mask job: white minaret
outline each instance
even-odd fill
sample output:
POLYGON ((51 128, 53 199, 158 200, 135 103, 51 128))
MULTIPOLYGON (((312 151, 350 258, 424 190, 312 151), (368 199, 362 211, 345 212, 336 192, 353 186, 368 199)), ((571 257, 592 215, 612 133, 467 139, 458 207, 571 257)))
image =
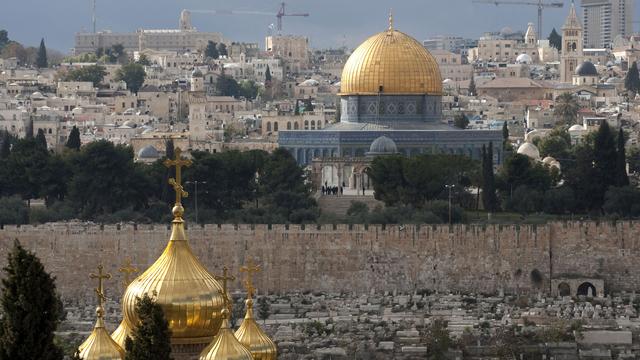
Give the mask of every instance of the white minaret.
POLYGON ((537 43, 538 39, 537 38, 537 34, 533 23, 528 23, 528 27, 525 35, 525 39, 527 46, 527 47, 534 48, 532 47, 537 47, 537 43))
POLYGON ((179 26, 180 30, 184 31, 188 31, 193 30, 192 24, 191 21, 191 13, 190 11, 185 9, 181 11, 179 26))
POLYGON ((578 65, 582 63, 583 55, 583 30, 582 25, 577 16, 574 2, 572 2, 569 14, 562 28, 563 37, 562 38, 562 49, 560 69, 560 81, 567 83, 572 83, 573 79, 573 75, 578 65))

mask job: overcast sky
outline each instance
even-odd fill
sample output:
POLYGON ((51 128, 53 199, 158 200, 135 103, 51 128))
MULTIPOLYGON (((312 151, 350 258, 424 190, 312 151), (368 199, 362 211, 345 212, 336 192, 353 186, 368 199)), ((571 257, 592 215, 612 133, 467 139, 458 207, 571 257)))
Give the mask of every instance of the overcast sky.
MULTIPOLYGON (((357 45, 368 36, 386 28, 389 9, 393 8, 396 28, 421 40, 431 35, 448 34, 476 38, 486 31, 498 30, 508 26, 515 30, 525 29, 528 22, 537 22, 537 9, 533 6, 496 5, 476 4, 469 0, 288 0, 287 12, 308 12, 312 16, 305 18, 284 18, 284 32, 309 36, 313 47, 319 48, 357 45)), ((41 37, 45 38, 47 45, 65 52, 73 47, 75 32, 91 29, 91 0, 0 0, 0 29, 7 28, 10 37, 28 45, 37 45, 41 37)), ((138 28, 177 28, 180 10, 185 9, 250 10, 276 13, 280 1, 271 0, 97 0, 98 16, 98 29, 108 29, 114 32, 134 31, 138 28)), ((199 30, 222 32, 225 38, 236 41, 258 42, 262 46, 270 24, 275 23, 275 17, 255 15, 216 16, 201 14, 193 14, 193 23, 199 30)), ((565 9, 547 9, 545 13, 543 32, 547 35, 553 27, 560 28, 568 10, 570 0, 565 0, 565 9)), ((639 19, 640 6, 636 5, 634 18, 639 19)))

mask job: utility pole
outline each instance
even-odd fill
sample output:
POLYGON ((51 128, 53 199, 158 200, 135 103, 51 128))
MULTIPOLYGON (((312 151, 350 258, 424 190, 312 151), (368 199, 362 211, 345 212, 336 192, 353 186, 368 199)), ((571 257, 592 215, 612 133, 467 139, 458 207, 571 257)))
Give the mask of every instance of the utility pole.
POLYGON ((207 184, 207 182, 205 181, 199 181, 195 180, 197 181, 188 181, 184 183, 187 184, 194 184, 194 188, 195 196, 194 194, 195 210, 195 221, 197 225, 198 223, 198 184, 207 184))
POLYGON ((456 186, 453 184, 448 184, 444 186, 448 189, 448 215, 449 219, 448 219, 450 226, 452 223, 452 189, 456 186))

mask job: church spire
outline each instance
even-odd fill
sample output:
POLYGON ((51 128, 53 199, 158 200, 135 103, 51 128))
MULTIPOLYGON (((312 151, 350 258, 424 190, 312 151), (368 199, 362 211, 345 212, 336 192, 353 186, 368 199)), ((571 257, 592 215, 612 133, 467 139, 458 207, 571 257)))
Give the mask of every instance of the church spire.
POLYGON ((564 30, 567 29, 582 29, 582 25, 579 19, 578 18, 576 10, 574 1, 572 0, 570 9, 569 14, 562 29, 564 30))

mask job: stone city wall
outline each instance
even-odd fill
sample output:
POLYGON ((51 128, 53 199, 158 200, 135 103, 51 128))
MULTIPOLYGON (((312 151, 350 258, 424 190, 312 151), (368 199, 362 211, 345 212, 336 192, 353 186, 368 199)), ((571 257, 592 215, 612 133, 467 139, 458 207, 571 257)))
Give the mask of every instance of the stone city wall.
MULTIPOLYGON (((439 226, 423 225, 388 226, 338 225, 308 226, 290 225, 211 225, 192 227, 187 231, 193 251, 212 273, 219 274, 225 264, 237 275, 239 268, 251 255, 264 270, 256 276, 256 284, 260 292, 280 293, 300 291, 316 291, 362 293, 396 290, 406 292, 423 289, 491 293, 502 291, 509 293, 521 292, 550 291, 551 277, 587 277, 604 279, 605 291, 640 290, 640 222, 597 223, 593 222, 557 222, 543 225, 476 226, 472 225, 439 226)), ((89 296, 95 284, 86 277, 100 262, 116 278, 107 284, 110 295, 122 292, 121 275, 117 270, 128 256, 139 269, 145 269, 161 254, 170 234, 169 226, 163 225, 100 225, 76 223, 57 223, 37 226, 5 226, 0 231, 0 267, 6 263, 6 253, 11 247, 14 239, 19 239, 25 247, 37 253, 49 271, 55 275, 60 292, 65 298, 89 296)), ((237 280, 232 285, 236 290, 241 284, 237 280)))

